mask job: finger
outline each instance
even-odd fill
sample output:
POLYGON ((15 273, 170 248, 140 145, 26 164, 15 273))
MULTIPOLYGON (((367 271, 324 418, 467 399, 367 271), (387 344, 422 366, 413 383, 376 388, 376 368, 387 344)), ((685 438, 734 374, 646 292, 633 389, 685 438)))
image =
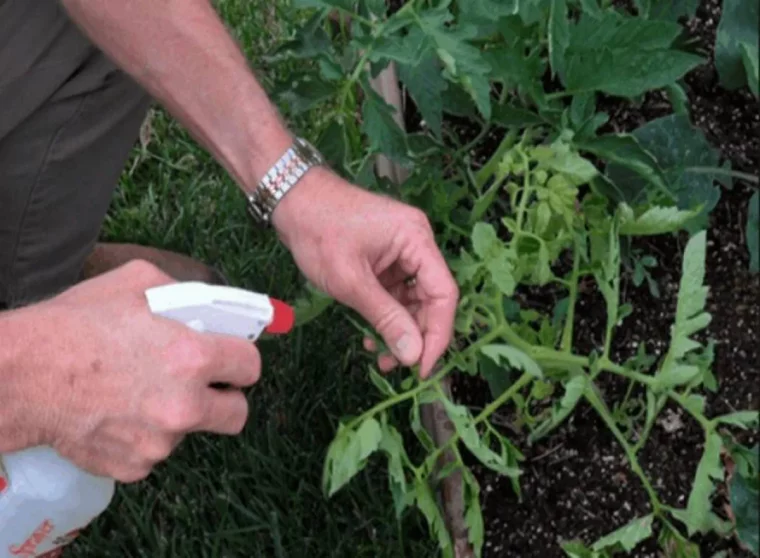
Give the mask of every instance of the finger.
POLYGON ((416 289, 419 289, 422 302, 422 308, 420 312, 424 318, 424 347, 420 362, 420 374, 422 378, 428 377, 436 363, 448 347, 452 339, 454 322, 459 295, 457 286, 443 257, 432 239, 428 239, 425 248, 420 251, 422 255, 416 275, 417 279, 416 289))
POLYGON ((372 352, 376 352, 377 350, 377 344, 373 339, 369 337, 365 337, 363 340, 363 346, 366 351, 372 352))
POLYGON ((374 275, 369 271, 358 281, 359 287, 355 289, 353 296, 348 300, 348 304, 368 320, 383 339, 396 358, 406 366, 410 366, 418 361, 422 352, 423 342, 421 332, 416 322, 404 306, 397 300, 382 286, 374 275))
POLYGON ((210 343, 210 364, 204 372, 206 384, 219 383, 239 388, 252 386, 259 380, 261 371, 261 359, 259 351, 253 343, 245 340, 222 335, 208 334, 197 334, 202 336, 205 343, 210 343))
POLYGON ((247 400, 243 393, 238 390, 218 390, 209 388, 205 394, 204 407, 204 419, 198 429, 207 432, 225 435, 236 435, 241 432, 247 420, 249 409, 247 400))
POLYGON ((382 353, 378 358, 378 366, 382 372, 387 373, 391 371, 396 368, 399 364, 398 360, 389 353, 382 353))

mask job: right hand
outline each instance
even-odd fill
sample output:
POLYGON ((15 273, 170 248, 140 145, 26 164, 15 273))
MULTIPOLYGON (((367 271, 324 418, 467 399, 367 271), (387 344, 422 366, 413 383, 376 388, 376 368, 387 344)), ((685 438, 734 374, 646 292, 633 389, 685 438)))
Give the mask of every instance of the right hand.
POLYGON ((40 439, 73 463, 95 474, 111 477, 121 482, 133 482, 146 478, 156 464, 166 459, 188 433, 201 431, 230 435, 239 434, 247 420, 248 406, 245 395, 238 389, 253 385, 260 376, 260 356, 254 345, 246 340, 192 331, 186 325, 151 314, 144 293, 147 288, 174 282, 151 264, 137 261, 82 283, 38 306, 41 330, 52 334, 39 339, 40 350, 30 357, 37 368, 28 370, 46 394, 42 406, 32 411, 39 419, 40 439), (233 388, 224 390, 210 387, 214 383, 225 383, 233 388))

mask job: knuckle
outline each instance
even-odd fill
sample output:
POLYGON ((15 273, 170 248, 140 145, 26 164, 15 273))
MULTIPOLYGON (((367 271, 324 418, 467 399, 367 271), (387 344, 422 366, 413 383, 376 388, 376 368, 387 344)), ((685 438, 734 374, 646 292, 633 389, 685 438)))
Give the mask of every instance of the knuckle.
POLYGON ((160 427, 164 430, 173 433, 182 433, 197 428, 202 421, 203 417, 203 413, 200 405, 194 402, 193 398, 184 398, 166 405, 162 411, 159 421, 160 427))
POLYGON ((422 210, 416 207, 410 207, 408 211, 408 220, 417 225, 426 229, 430 228, 430 224, 429 219, 426 213, 422 210))
POLYGON ((210 349, 208 344, 201 342, 199 336, 188 333, 179 336, 170 346, 168 352, 168 357, 172 372, 176 375, 182 377, 194 377, 210 367, 213 362, 213 350, 210 349))
POLYGON ((153 438, 143 444, 141 453, 147 461, 154 463, 166 460, 171 454, 173 447, 165 438, 153 438))
POLYGON ((134 259, 124 265, 124 272, 137 281, 146 284, 151 284, 163 282, 169 277, 158 268, 158 267, 144 259, 134 259))

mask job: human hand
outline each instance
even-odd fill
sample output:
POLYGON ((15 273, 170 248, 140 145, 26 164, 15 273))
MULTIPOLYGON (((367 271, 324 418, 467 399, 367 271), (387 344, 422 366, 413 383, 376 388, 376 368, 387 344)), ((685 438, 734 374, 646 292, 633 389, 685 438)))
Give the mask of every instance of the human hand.
MULTIPOLYGON (((326 168, 312 168, 299 185, 284 197, 273 213, 273 223, 285 245, 289 248, 299 268, 315 286, 358 312, 373 325, 393 354, 380 355, 378 365, 386 372, 400 363, 409 366, 420 363, 420 377, 426 378, 451 341, 458 298, 458 288, 437 246, 427 217, 418 209, 349 184, 326 168), (413 278, 413 284, 405 283, 408 278, 413 278)), ((372 350, 373 343, 365 339, 365 347, 372 350)))
POLYGON ((29 359, 27 374, 43 392, 42 405, 32 410, 32 416, 38 415, 41 443, 54 447, 61 455, 88 471, 124 482, 133 482, 146 477, 154 466, 168 457, 187 433, 202 431, 231 435, 239 433, 246 422, 248 411, 247 399, 239 389, 216 390, 211 383, 223 383, 237 389, 254 384, 260 376, 260 356, 254 345, 244 340, 196 332, 181 323, 153 315, 148 308, 144 293, 146 289, 174 281, 146 262, 132 262, 120 268, 80 284, 34 308, 41 328, 52 333, 40 338, 29 359))

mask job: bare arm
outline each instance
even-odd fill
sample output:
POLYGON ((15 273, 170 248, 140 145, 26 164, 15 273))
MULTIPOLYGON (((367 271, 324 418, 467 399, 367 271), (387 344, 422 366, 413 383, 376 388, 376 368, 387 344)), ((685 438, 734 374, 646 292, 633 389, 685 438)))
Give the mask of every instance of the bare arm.
POLYGON ((251 71, 243 54, 221 21, 208 0, 61 0, 73 20, 98 47, 135 79, 185 126, 245 190, 252 190, 269 168, 290 145, 291 137, 273 105, 251 71))

